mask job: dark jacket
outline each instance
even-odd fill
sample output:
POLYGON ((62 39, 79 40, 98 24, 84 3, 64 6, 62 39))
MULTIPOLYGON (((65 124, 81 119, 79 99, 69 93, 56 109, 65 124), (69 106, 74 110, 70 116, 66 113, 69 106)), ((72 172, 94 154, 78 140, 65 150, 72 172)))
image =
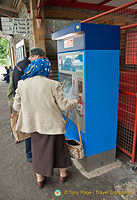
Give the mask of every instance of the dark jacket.
POLYGON ((17 63, 13 71, 13 96, 15 96, 15 92, 17 88, 18 84, 18 81, 21 80, 21 77, 24 73, 25 68, 31 63, 29 59, 27 58, 25 58, 25 59, 17 63))

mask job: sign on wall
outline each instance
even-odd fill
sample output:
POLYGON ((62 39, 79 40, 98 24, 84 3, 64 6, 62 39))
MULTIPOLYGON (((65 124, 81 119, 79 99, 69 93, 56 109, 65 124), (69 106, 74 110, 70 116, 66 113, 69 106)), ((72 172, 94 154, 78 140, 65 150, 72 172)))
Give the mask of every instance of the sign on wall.
POLYGON ((1 17, 2 31, 5 34, 13 34, 11 35, 20 34, 27 34, 31 32, 31 28, 32 22, 31 23, 30 19, 22 18, 13 18, 1 17))
POLYGON ((25 43, 24 39, 22 40, 16 44, 15 58, 15 62, 16 64, 20 61, 24 59, 26 56, 26 52, 25 43))

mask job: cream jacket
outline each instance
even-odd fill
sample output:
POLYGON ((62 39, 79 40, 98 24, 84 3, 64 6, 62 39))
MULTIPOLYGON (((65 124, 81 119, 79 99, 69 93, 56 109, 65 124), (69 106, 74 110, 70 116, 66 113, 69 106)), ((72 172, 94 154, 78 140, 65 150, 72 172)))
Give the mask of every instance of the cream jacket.
POLYGON ((32 78, 27 78, 25 81, 21 80, 18 82, 18 86, 14 100, 13 108, 17 111, 19 112, 19 116, 16 127, 16 130, 19 131, 27 133, 38 132, 42 134, 54 135, 55 134, 64 134, 65 132, 65 122, 62 116, 61 110, 66 111, 72 110, 76 107, 78 103, 76 99, 71 101, 70 101, 63 96, 63 92, 60 83, 42 76, 36 76, 32 78))

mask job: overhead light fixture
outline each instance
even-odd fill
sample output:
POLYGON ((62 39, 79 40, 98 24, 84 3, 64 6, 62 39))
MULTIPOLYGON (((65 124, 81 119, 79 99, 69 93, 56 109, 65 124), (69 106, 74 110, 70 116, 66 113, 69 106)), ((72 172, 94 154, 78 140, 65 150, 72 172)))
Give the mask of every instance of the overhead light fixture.
POLYGON ((40 29, 42 21, 42 18, 41 17, 37 17, 36 20, 37 28, 40 29))
POLYGON ((55 38, 55 40, 59 40, 63 39, 77 35, 81 33, 82 32, 76 32, 74 33, 70 33, 63 36, 62 36, 55 38))

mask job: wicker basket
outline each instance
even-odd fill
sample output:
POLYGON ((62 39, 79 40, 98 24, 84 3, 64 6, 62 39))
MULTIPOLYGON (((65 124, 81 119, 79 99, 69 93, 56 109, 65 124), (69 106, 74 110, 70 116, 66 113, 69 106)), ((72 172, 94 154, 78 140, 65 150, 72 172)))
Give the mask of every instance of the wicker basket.
MULTIPOLYGON (((77 125, 80 141, 80 142, 76 140, 71 139, 67 139, 66 137, 66 144, 68 148, 70 156, 71 157, 75 159, 83 159, 85 157, 84 152, 82 141, 81 137, 79 124, 77 114, 75 110, 76 116, 77 125)), ((67 112, 66 120, 66 124, 67 124, 69 112, 67 112)))

